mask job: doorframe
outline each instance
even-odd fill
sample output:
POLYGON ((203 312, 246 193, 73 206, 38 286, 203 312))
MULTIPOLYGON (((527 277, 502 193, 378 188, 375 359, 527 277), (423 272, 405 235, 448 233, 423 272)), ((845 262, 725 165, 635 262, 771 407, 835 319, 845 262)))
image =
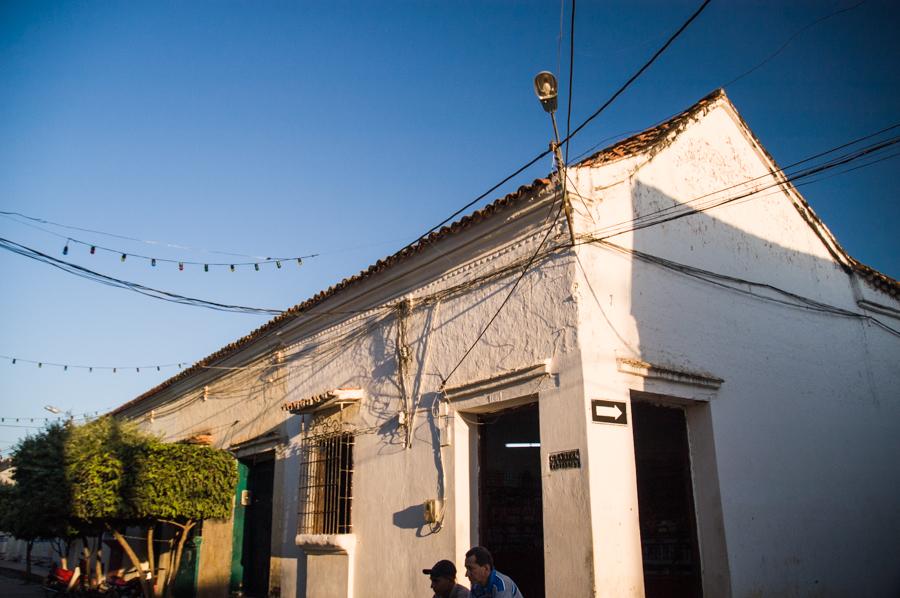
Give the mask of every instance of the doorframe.
POLYGON ((634 389, 630 389, 631 402, 647 403, 665 407, 682 409, 685 416, 694 506, 694 513, 700 563, 701 582, 703 595, 727 598, 731 596, 730 572, 715 447, 715 441, 710 401, 634 389))
POLYGON ((243 562, 243 553, 244 533, 246 522, 246 508, 241 505, 242 491, 248 489, 250 469, 254 463, 261 461, 272 461, 273 466, 272 485, 272 516, 269 522, 270 530, 269 562, 268 573, 267 594, 272 586, 273 574, 272 570, 273 546, 276 536, 276 527, 275 523, 278 517, 275 507, 278 485, 276 481, 277 476, 278 458, 277 450, 268 443, 261 443, 252 450, 239 451, 232 449, 238 464, 238 483, 236 484, 232 534, 232 555, 229 588, 229 592, 244 591, 243 584, 246 572, 243 562))

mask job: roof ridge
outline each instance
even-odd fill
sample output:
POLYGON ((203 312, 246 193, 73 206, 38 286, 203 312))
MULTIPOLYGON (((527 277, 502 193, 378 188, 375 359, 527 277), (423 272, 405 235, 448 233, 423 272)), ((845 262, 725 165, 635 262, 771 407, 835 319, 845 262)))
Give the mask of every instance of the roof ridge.
POLYGON ((597 166, 632 156, 656 145, 673 133, 677 134, 686 126, 688 122, 709 111, 714 105, 723 100, 733 107, 723 88, 717 88, 686 109, 661 121, 655 125, 640 132, 620 140, 594 153, 578 162, 573 166, 597 166))

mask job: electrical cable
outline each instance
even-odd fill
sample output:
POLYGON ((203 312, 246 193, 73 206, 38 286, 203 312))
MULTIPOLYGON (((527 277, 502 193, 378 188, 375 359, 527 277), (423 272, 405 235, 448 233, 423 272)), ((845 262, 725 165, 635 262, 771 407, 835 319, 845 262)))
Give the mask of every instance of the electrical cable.
POLYGON ((853 10, 866 2, 866 0, 863 0, 851 6, 841 9, 835 11, 812 21, 796 31, 776 50, 759 63, 753 67, 723 85, 722 87, 727 87, 748 76, 763 66, 776 57, 802 33, 824 21, 843 13, 853 10))
MULTIPOLYGON (((576 4, 576 0, 572 0, 570 31, 570 43, 569 74, 567 106, 566 140, 570 138, 572 107, 574 90, 573 86, 574 68, 575 27, 576 4)), ((569 162, 569 151, 570 143, 567 141, 565 147, 565 158, 564 162, 567 166, 569 162)))
POLYGON ((0 237, 0 248, 33 260, 40 261, 68 273, 113 287, 133 291, 157 299, 177 303, 196 306, 221 311, 265 315, 282 315, 282 310, 225 304, 190 297, 153 288, 101 274, 83 267, 63 261, 28 247, 0 237))
POLYGON ((587 233, 592 236, 600 235, 604 237, 614 236, 686 216, 693 213, 722 205, 754 195, 764 190, 807 178, 819 173, 851 162, 873 153, 894 145, 900 142, 900 135, 888 139, 836 157, 826 162, 795 172, 787 172, 787 170, 847 147, 899 126, 898 124, 878 132, 841 145, 760 176, 701 195, 677 204, 649 212, 637 217, 601 228, 587 233), (762 179, 767 179, 778 173, 785 177, 783 181, 776 181, 761 188, 723 199, 713 199, 698 207, 692 205, 699 201, 762 179))
MULTIPOLYGON (((0 211, 0 215, 9 216, 15 216, 36 222, 70 230, 92 233, 122 240, 132 241, 149 245, 160 246, 176 249, 231 256, 249 258, 257 260, 268 259, 257 256, 239 253, 211 250, 184 245, 143 239, 119 234, 106 232, 94 229, 78 227, 59 223, 42 218, 31 216, 13 211, 0 211)), ((57 233, 52 233, 62 237, 66 237, 57 233)))
POLYGON ((549 237, 556 226, 564 206, 564 202, 562 197, 560 197, 559 206, 554 217, 538 247, 518 276, 506 296, 497 310, 487 323, 467 350, 456 364, 446 376, 442 377, 441 388, 443 389, 449 380, 469 355, 502 311, 518 287, 520 283, 535 262, 549 237))
POLYGON ((265 258, 250 262, 200 262, 182 259, 176 259, 156 257, 129 252, 100 245, 57 233, 33 224, 17 220, 3 211, 0 215, 17 223, 66 240, 62 255, 68 255, 70 243, 89 247, 89 254, 94 255, 98 250, 120 256, 123 262, 129 257, 145 260, 155 267, 157 263, 166 263, 177 264, 180 270, 184 270, 185 265, 203 266, 204 271, 208 272, 210 267, 229 267, 232 272, 239 266, 253 266, 255 270, 259 272, 259 266, 273 264, 280 270, 283 262, 296 261, 298 265, 302 265, 304 259, 315 258, 320 254, 313 254, 291 257, 265 258))
POLYGON ((658 58, 707 7, 711 0, 705 0, 701 5, 681 26, 654 54, 639 70, 635 73, 603 104, 591 115, 562 140, 562 143, 566 143, 583 129, 588 124, 600 114, 611 104, 645 71, 655 62, 658 58))
POLYGON ((551 153, 551 149, 547 149, 537 155, 524 165, 519 168, 514 172, 468 203, 418 237, 416 240, 409 244, 409 246, 415 245, 423 240, 433 232, 439 229, 459 215, 486 197, 500 187, 511 180, 551 153))
POLYGON ((605 240, 598 240, 591 242, 621 253, 631 255, 639 259, 728 290, 752 297, 759 300, 775 303, 791 307, 844 317, 859 319, 872 322, 895 336, 900 337, 900 331, 869 315, 855 312, 812 299, 767 283, 753 281, 730 275, 723 274, 677 262, 645 252, 624 247, 605 240), (760 294, 726 284, 730 282, 769 290, 792 300, 788 301, 760 294))
MULTIPOLYGON (((705 0, 702 4, 635 74, 631 77, 598 109, 563 139, 560 143, 566 143, 607 108, 611 104, 645 71, 655 62, 658 58, 704 10, 711 0, 705 0)), ((414 245, 424 239, 433 232, 439 229, 460 214, 483 199, 498 188, 523 172, 553 151, 548 149, 540 153, 525 164, 483 193, 428 230, 409 245, 414 245)))

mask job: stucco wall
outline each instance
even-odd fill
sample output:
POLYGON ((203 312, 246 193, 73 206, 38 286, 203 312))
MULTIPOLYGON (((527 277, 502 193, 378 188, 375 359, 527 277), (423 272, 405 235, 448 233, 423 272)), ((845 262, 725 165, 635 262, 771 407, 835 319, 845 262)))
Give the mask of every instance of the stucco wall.
MULTIPOLYGON (((464 551, 477 540, 476 430, 469 415, 536 399, 539 403, 546 575, 558 597, 643 595, 638 503, 631 427, 592 424, 589 399, 617 400, 630 405, 633 390, 669 396, 686 409, 706 594, 719 596, 883 594, 900 586, 892 542, 900 531, 900 518, 891 489, 900 486, 894 459, 900 453, 898 339, 872 322, 798 303, 797 295, 858 314, 860 299, 899 309, 898 303, 854 280, 838 264, 826 233, 817 235, 801 217, 802 203, 779 188, 681 219, 639 230, 627 230, 634 219, 705 200, 723 200, 735 192, 709 193, 751 180, 770 185, 769 165, 725 104, 719 103, 654 156, 639 156, 571 172, 581 199, 574 201, 580 244, 543 255, 462 365, 455 366, 502 304, 524 260, 534 256, 552 214, 550 193, 474 224, 371 279, 365 280, 211 370, 174 385, 130 414, 173 441, 208 432, 217 446, 232 448, 263 437, 278 442, 272 580, 283 596, 428 595, 428 580, 420 570, 445 557, 462 566, 464 551), (341 387, 362 387, 366 396, 344 425, 356 432, 352 519, 355 544, 350 557, 309 556, 295 544, 302 431, 313 423, 311 416, 287 415, 279 406, 341 387), (539 381, 441 403, 441 383, 489 388, 491 378, 538 364, 548 372, 539 381), (410 357, 403 385, 398 377, 399 300, 412 300, 412 312, 404 320, 410 357), (574 448, 582 454, 582 469, 549 471, 548 454, 574 448), (446 500, 445 520, 440 531, 425 524, 421 504, 432 497, 446 500), (668 267, 634 256, 636 251, 733 277, 727 280, 668 267), (661 378, 622 366, 625 359, 688 374, 661 378), (412 400, 410 444, 397 416, 412 400), (333 568, 346 569, 352 587, 334 583, 333 568), (602 244, 589 237, 625 231, 602 244), (325 574, 331 585, 314 581, 325 574)), ((564 245, 569 233, 560 222, 544 248, 564 245)), ((877 316, 898 329, 900 318, 877 316)))
MULTIPOLYGON (((900 529, 900 516, 893 488, 900 487, 900 472, 891 464, 900 452, 900 401, 895 390, 900 382, 900 339, 871 322, 824 311, 763 286, 715 279, 711 283, 594 243, 580 250, 580 262, 585 265, 581 331, 589 393, 622 398, 621 388, 645 389, 649 381, 616 370, 614 358, 629 358, 724 379, 717 392, 680 384, 668 384, 667 393, 708 401, 715 453, 732 595, 888 595, 900 587, 900 570, 893 545, 900 529)), ((761 283, 859 314, 854 283, 799 214, 787 193, 771 191, 688 217, 607 239, 617 245, 723 274, 761 283)), ((598 195, 592 214, 597 222, 620 222, 703 197, 724 197, 737 192, 708 196, 713 191, 766 174, 768 166, 742 133, 727 109, 719 107, 678 137, 672 145, 598 195)), ((580 186, 610 186, 610 172, 581 173, 580 186)), ((897 308, 897 302, 880 293, 877 300, 897 308)), ((879 316, 886 324, 898 326, 889 316, 879 316)), ((603 453, 606 439, 591 454, 603 453)), ((581 219, 585 228, 603 228, 581 219)))
MULTIPOLYGON (((353 486, 353 529, 357 544, 353 558, 354 596, 427 593, 429 581, 420 571, 442 558, 453 558, 462 570, 462 554, 473 544, 472 504, 459 504, 471 498, 454 491, 469 474, 469 450, 454 446, 440 448, 440 423, 434 413, 440 385, 500 306, 516 274, 431 302, 424 298, 532 255, 543 237, 526 230, 525 238, 509 238, 501 250, 485 253, 478 248, 460 247, 466 266, 445 273, 423 289, 397 289, 414 300, 414 308, 405 325, 412 359, 406 384, 418 405, 412 425, 412 447, 405 447, 405 432, 396 419, 403 407, 396 356, 397 318, 393 313, 360 316, 358 321, 286 347, 286 362, 302 363, 322 347, 328 356, 292 370, 287 377, 288 397, 303 398, 329 388, 359 386, 368 393, 353 424, 360 433, 356 439, 353 486), (434 531, 424 522, 422 503, 431 498, 445 498, 447 507, 442 530, 434 531), (352 332, 358 326, 366 326, 366 333, 355 338, 352 332), (339 349, 330 350, 332 337, 340 339, 339 349)), ((570 287, 572 265, 568 260, 551 257, 522 281, 521 286, 477 346, 454 374, 449 385, 479 380, 552 359, 564 359, 574 346, 574 307, 570 287)), ((540 392, 542 437, 566 433, 565 400, 569 385, 580 401, 580 385, 570 385, 571 373, 560 371, 560 388, 545 388, 540 392)), ((574 547, 570 536, 554 545, 553 530, 564 529, 548 525, 548 542, 558 554, 574 547)), ((467 443, 466 421, 456 416, 451 425, 460 444, 467 443)), ((326 563, 319 555, 307 558, 307 571, 310 581, 326 563)), ((568 500, 554 493, 557 502, 544 507, 550 521, 568 500)), ((590 555, 590 538, 584 536, 580 550, 590 555)), ((285 469, 299 468, 301 464, 289 456, 285 469)), ((487 396, 466 406, 470 409, 488 402, 487 396)), ((284 490, 296 501, 296 486, 284 490)), ((502 400, 490 408, 504 409, 502 400)), ((563 528, 576 532, 570 521, 563 528)))

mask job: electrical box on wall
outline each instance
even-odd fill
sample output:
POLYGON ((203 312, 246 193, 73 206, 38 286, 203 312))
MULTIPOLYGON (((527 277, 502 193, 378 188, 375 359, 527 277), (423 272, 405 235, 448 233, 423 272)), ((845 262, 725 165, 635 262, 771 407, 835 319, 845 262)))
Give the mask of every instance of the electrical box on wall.
POLYGON ((431 524, 438 523, 443 520, 444 501, 441 499, 427 499, 423 505, 425 522, 431 524))

